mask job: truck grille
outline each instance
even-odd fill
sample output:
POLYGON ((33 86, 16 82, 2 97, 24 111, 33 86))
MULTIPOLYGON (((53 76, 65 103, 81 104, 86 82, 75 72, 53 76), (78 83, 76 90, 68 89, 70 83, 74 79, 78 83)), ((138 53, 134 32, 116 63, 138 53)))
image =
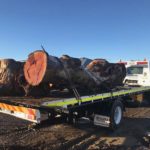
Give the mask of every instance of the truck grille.
POLYGON ((127 83, 138 83, 138 81, 136 80, 127 80, 127 83))

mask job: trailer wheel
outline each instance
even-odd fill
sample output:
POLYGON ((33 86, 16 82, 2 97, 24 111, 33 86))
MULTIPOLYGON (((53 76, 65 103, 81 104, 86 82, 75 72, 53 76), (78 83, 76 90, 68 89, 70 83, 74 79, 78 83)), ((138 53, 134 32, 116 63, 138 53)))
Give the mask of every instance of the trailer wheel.
POLYGON ((112 105, 111 109, 110 118, 110 128, 114 130, 115 129, 119 127, 121 123, 123 116, 123 105, 121 101, 120 100, 116 100, 112 105))

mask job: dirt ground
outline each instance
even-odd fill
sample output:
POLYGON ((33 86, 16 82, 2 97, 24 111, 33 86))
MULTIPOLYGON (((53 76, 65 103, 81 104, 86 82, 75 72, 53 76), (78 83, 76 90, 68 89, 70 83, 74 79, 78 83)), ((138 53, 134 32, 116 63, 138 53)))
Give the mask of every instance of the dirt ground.
POLYGON ((18 149, 53 150, 100 150, 98 149, 105 150, 122 150, 126 149, 131 150, 150 150, 147 134, 150 130, 150 108, 142 107, 140 108, 128 108, 124 114, 124 119, 120 128, 113 132, 105 128, 100 127, 96 127, 89 121, 84 119, 80 120, 78 124, 74 126, 64 123, 59 119, 54 123, 49 121, 45 121, 40 125, 33 128, 30 128, 31 123, 24 121, 20 119, 9 116, 5 114, 0 114, 0 149, 7 149, 9 150, 14 149, 18 149))

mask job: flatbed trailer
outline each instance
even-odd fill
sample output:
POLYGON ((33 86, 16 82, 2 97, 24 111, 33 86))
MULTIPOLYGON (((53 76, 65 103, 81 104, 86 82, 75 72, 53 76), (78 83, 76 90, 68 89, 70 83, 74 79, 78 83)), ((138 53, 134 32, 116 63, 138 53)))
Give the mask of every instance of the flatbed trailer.
POLYGON ((76 122, 77 119, 82 117, 86 117, 92 119, 95 125, 109 127, 113 129, 117 128, 121 123, 121 122, 126 105, 129 100, 133 100, 142 99, 143 95, 146 93, 150 93, 150 87, 121 87, 116 90, 104 93, 85 96, 81 96, 80 99, 76 98, 77 97, 72 97, 69 95, 63 96, 57 94, 53 96, 45 98, 18 97, 0 97, 0 113, 4 113, 30 121, 39 124, 42 120, 47 119, 53 119, 57 116, 63 116, 69 122, 76 122))

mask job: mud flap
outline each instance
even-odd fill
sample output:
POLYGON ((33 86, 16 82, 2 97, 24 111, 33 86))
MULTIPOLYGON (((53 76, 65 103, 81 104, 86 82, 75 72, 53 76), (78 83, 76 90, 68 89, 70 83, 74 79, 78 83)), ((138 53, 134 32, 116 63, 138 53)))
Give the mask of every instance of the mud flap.
POLYGON ((110 127, 110 117, 101 115, 95 114, 94 119, 94 125, 99 126, 106 127, 110 127))

